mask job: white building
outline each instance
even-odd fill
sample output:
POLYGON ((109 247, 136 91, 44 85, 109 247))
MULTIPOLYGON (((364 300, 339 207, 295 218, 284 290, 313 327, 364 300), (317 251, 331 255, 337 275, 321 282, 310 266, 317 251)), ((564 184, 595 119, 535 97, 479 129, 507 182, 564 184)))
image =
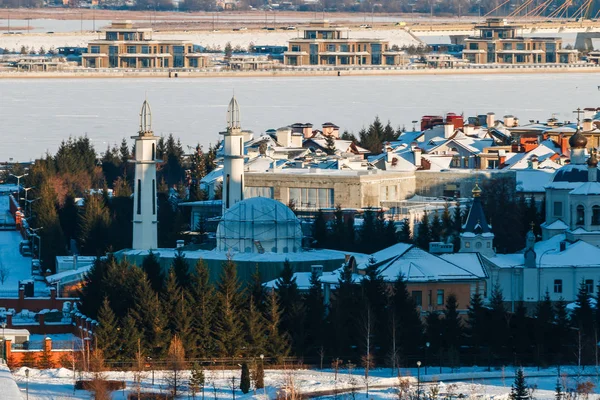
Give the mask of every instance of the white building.
POLYGON ((231 207, 238 202, 244 199, 244 134, 241 129, 240 120, 240 113, 239 106, 235 97, 232 97, 228 107, 227 116, 227 130, 221 133, 224 137, 223 185, 222 189, 223 203, 223 215, 231 207))

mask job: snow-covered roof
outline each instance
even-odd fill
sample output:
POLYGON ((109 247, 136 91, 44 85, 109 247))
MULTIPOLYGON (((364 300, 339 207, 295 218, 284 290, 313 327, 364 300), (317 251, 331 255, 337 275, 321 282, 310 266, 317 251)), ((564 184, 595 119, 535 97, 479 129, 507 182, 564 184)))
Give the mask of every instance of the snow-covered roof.
POLYGON ((545 193, 545 187, 552 178, 554 172, 550 170, 534 169, 516 170, 516 188, 517 192, 536 193, 545 193))
POLYGON ((564 230, 569 229, 569 227, 566 223, 559 219, 555 221, 549 224, 548 225, 545 221, 542 225, 545 229, 552 230, 564 230))
POLYGON ((93 267, 93 261, 92 263, 76 269, 62 272, 52 275, 46 276, 46 281, 51 284, 57 282, 70 282, 82 280, 87 272, 93 267))
POLYGON ((598 182, 586 182, 575 189, 569 192, 572 195, 599 195, 600 193, 600 183, 598 182))
POLYGON ((440 257, 454 264, 459 266, 473 274, 477 276, 488 276, 485 270, 479 253, 447 253, 445 254, 441 254, 440 257))
POLYGON ((398 277, 402 274, 407 281, 411 282, 445 281, 466 280, 478 280, 486 277, 485 273, 481 274, 474 273, 468 269, 459 266, 438 256, 429 253, 417 247, 412 247, 403 254, 396 257, 389 262, 382 265, 379 269, 385 281, 396 281, 398 277))
POLYGON ((386 262, 390 260, 395 257, 400 256, 410 249, 413 245, 406 243, 398 243, 386 248, 372 254, 371 256, 377 263, 381 263, 386 262))

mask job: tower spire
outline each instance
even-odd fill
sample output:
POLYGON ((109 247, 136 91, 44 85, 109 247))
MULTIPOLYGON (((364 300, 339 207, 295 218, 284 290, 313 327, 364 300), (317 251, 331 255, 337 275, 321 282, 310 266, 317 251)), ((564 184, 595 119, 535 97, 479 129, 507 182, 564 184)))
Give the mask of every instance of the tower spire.
POLYGON ((140 127, 139 134, 145 136, 153 136, 152 127, 152 116, 150 107, 149 103, 146 98, 143 103, 140 114, 140 127))
POLYGON ((234 95, 233 95, 228 107, 227 114, 227 130, 237 129, 241 129, 240 122, 240 112, 238 103, 234 95))

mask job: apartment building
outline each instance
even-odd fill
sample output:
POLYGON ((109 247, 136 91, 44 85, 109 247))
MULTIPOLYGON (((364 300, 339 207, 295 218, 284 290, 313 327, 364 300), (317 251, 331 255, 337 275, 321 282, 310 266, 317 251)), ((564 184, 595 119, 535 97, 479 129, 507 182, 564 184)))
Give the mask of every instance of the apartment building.
POLYGON ((574 63, 578 61, 578 54, 577 50, 562 49, 562 39, 557 37, 522 37, 518 35, 519 26, 508 24, 506 19, 498 18, 488 18, 484 24, 475 26, 480 36, 466 38, 463 53, 463 58, 474 64, 563 64, 574 63))
POLYGON ((327 20, 323 21, 311 22, 309 26, 301 30, 301 37, 289 41, 288 50, 284 54, 284 64, 290 66, 390 66, 407 64, 409 60, 405 53, 401 51, 392 51, 387 40, 349 37, 349 29, 345 27, 332 26, 327 20))
POLYGON ((112 26, 103 31, 104 38, 88 42, 87 53, 82 55, 82 66, 89 68, 202 68, 208 66, 210 58, 205 54, 194 51, 193 43, 182 40, 152 40, 152 29, 146 28, 134 28, 131 21, 112 22, 112 26))

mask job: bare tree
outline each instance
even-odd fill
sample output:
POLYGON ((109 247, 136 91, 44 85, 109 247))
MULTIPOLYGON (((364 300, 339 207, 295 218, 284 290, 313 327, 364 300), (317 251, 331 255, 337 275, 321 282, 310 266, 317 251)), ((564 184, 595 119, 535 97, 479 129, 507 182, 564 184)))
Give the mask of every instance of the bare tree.
POLYGON ((89 367, 91 374, 91 378, 88 383, 88 390, 94 393, 94 400, 110 400, 111 397, 106 378, 106 369, 104 355, 102 351, 98 347, 91 352, 89 360, 89 367))
POLYGON ((9 268, 0 261, 0 282, 3 286, 9 276, 9 268))
POLYGON ((174 399, 177 396, 183 377, 184 370, 186 369, 185 352, 181 341, 177 335, 175 335, 170 343, 166 361, 166 368, 168 372, 166 380, 170 393, 174 399))
POLYGON ((143 379, 145 375, 145 358, 143 353, 141 347, 140 339, 138 339, 137 349, 134 361, 133 369, 134 387, 137 394, 137 399, 139 399, 141 395, 141 384, 143 379))

